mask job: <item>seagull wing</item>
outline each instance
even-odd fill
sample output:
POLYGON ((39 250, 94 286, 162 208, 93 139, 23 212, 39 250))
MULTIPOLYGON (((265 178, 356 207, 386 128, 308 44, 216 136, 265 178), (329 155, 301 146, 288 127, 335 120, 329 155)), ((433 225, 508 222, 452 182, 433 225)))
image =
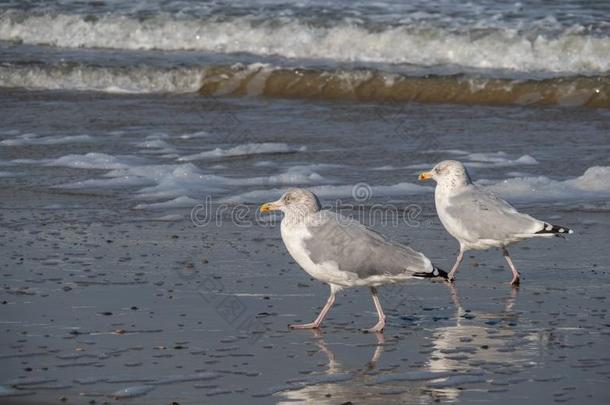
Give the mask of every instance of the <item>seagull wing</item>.
POLYGON ((369 229, 356 221, 325 209, 315 214, 315 218, 307 227, 311 237, 305 240, 305 247, 314 263, 335 262, 339 270, 356 273, 360 279, 375 276, 401 277, 408 276, 424 277, 441 275, 432 265, 429 259, 421 253, 407 246, 389 241, 381 235, 369 229))
POLYGON ((530 216, 519 212, 510 204, 492 193, 482 189, 475 185, 470 185, 464 192, 451 196, 445 209, 447 215, 451 218, 451 222, 460 229, 453 230, 460 235, 460 239, 473 243, 485 240, 490 241, 496 241, 501 245, 532 236, 544 228, 545 223, 530 216))

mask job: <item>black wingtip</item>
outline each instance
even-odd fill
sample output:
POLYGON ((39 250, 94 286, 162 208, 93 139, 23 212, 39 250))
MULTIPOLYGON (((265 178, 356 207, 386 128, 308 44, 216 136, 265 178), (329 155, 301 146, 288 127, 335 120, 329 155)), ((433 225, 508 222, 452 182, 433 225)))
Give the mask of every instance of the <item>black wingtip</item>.
POLYGON ((551 234, 559 236, 570 234, 574 233, 574 231, 564 226, 554 225, 546 223, 544 223, 543 229, 539 230, 541 231, 536 232, 536 234, 551 234))
POLYGON ((439 277, 444 279, 447 280, 448 278, 448 273, 445 271, 437 267, 433 266, 433 271, 428 273, 429 272, 419 272, 414 274, 415 277, 428 278, 435 278, 439 277))

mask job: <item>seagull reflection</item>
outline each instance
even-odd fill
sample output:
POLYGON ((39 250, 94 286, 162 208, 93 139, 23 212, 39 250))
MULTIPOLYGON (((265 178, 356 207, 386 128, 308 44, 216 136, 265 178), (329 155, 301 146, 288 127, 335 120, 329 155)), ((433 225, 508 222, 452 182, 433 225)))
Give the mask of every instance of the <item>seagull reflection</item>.
POLYGON ((520 317, 513 310, 518 294, 518 289, 513 289, 503 303, 503 309, 497 313, 466 309, 462 306, 458 290, 454 285, 449 285, 452 300, 455 306, 455 325, 437 328, 433 334, 434 350, 428 364, 430 370, 437 371, 471 369, 473 365, 479 366, 487 364, 490 368, 492 364, 506 366, 514 365, 525 362, 531 359, 536 345, 537 336, 529 332, 521 331, 516 327, 520 317))
POLYGON ((325 340, 323 333, 317 330, 311 330, 315 345, 319 348, 319 352, 324 354, 327 360, 326 368, 322 373, 303 380, 305 385, 297 389, 289 389, 282 392, 283 399, 278 404, 300 401, 319 404, 334 404, 342 402, 359 400, 370 395, 370 387, 364 385, 370 377, 370 373, 375 370, 384 350, 386 344, 383 334, 375 333, 376 342, 375 347, 369 361, 360 368, 355 369, 345 366, 340 362, 325 340))
MULTIPOLYGON (((490 310, 490 301, 477 301, 480 305, 477 309, 472 301, 463 306, 457 289, 453 284, 448 286, 455 313, 449 321, 436 328, 428 319, 417 334, 408 333, 407 338, 397 337, 384 341, 383 335, 376 334, 377 343, 368 363, 356 369, 343 365, 326 342, 321 332, 314 330, 312 342, 327 359, 324 371, 311 374, 299 380, 288 380, 289 385, 274 391, 281 399, 278 403, 298 401, 320 404, 335 404, 349 401, 376 404, 428 403, 432 401, 451 401, 459 398, 469 386, 480 390, 482 384, 489 388, 488 383, 494 379, 494 390, 509 379, 534 364, 538 338, 535 328, 524 327, 519 312, 513 311, 519 294, 516 289, 501 300, 501 307, 499 311, 490 310), (395 364, 386 369, 379 367, 380 358, 384 355, 384 351, 393 353, 389 361, 395 364), (403 358, 409 358, 412 366, 405 366, 403 358), (400 364, 396 356, 399 352, 401 357, 400 364), (423 355, 425 359, 418 360, 423 355)), ((348 354, 351 361, 363 352, 355 347, 348 354)))
MULTIPOLYGON (((426 401, 426 394, 429 400, 453 401, 461 396, 465 387, 474 386, 479 391, 482 384, 487 386, 492 379, 497 386, 505 383, 503 375, 510 375, 518 373, 531 364, 535 350, 536 333, 524 330, 518 326, 519 314, 512 311, 518 295, 516 289, 503 301, 503 309, 497 313, 487 310, 470 310, 463 308, 457 288, 452 285, 448 285, 451 298, 455 307, 455 315, 450 319, 451 326, 443 326, 432 329, 431 336, 423 338, 431 344, 424 344, 423 348, 430 347, 430 351, 420 349, 419 354, 426 354, 427 359, 421 366, 395 372, 378 374, 369 385, 371 389, 381 393, 391 392, 392 387, 396 390, 405 389, 409 391, 399 395, 402 400, 410 395, 410 403, 426 401)), ((489 303, 484 300, 485 309, 489 303)), ((406 348, 410 341, 401 347, 406 348)), ((493 390, 499 390, 494 385, 493 390)))
MULTIPOLYGON (((328 369, 326 370, 326 374, 335 374, 346 370, 336 359, 336 356, 329 348, 325 341, 321 332, 317 330, 311 330, 312 333, 315 339, 315 344, 319 347, 320 351, 325 354, 328 360, 328 369)), ((377 344, 370 360, 366 365, 366 371, 370 371, 375 369, 380 357, 384 350, 385 340, 384 335, 380 333, 375 333, 377 344)), ((365 372, 363 371, 359 373, 365 372)))

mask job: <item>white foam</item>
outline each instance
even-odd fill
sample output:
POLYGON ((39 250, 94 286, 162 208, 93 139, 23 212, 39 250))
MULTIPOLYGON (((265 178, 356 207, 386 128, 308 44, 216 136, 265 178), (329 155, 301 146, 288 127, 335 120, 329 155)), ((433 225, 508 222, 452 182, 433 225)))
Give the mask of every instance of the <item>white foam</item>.
POLYGON ((512 159, 504 152, 500 151, 495 153, 474 153, 468 154, 463 157, 471 161, 464 164, 468 167, 500 167, 518 165, 535 165, 540 163, 536 159, 529 155, 523 155, 516 159, 512 159))
POLYGON ((93 138, 89 135, 52 136, 41 137, 35 134, 31 134, 23 134, 11 139, 7 139, 0 141, 0 145, 9 146, 39 145, 52 145, 76 143, 88 143, 93 141, 93 138))
MULTIPOLYGON (((547 177, 524 177, 512 178, 500 181, 484 180, 476 181, 479 185, 511 201, 526 202, 559 202, 566 203, 599 201, 610 198, 610 167, 596 166, 587 169, 583 175, 575 178, 564 180, 553 180, 547 177)), ((432 187, 422 186, 411 183, 400 183, 392 185, 379 185, 370 187, 370 198, 383 197, 401 197, 433 191, 432 187)), ((256 203, 278 198, 288 188, 271 188, 254 190, 226 197, 221 201, 233 203, 256 203)), ((322 198, 340 198, 352 201, 354 185, 316 185, 308 188, 322 198)))
POLYGON ((290 146, 284 143, 248 143, 225 149, 217 148, 210 151, 206 151, 178 158, 178 161, 192 161, 212 158, 231 157, 251 155, 269 154, 302 152, 306 150, 305 146, 297 147, 290 146))
MULTIPOLYGON (((439 150, 435 151, 428 151, 428 153, 441 153, 453 155, 464 164, 464 166, 472 168, 485 168, 504 167, 526 165, 536 165, 540 163, 533 157, 529 155, 523 155, 517 158, 513 158, 503 151, 479 153, 472 153, 461 150, 439 150)), ((432 162, 430 163, 416 164, 407 166, 407 168, 414 169, 431 169, 437 162, 432 162)))
POLYGON ((136 144, 137 147, 147 149, 149 150, 145 153, 164 154, 167 158, 176 156, 176 148, 164 140, 170 137, 165 134, 156 134, 154 135, 147 136, 145 140, 136 144))
MULTIPOLYGON (((262 55, 278 55, 290 58, 325 58, 343 61, 394 63, 406 63, 426 66, 447 65, 489 69, 505 69, 521 71, 586 72, 606 72, 610 70, 610 39, 570 27, 551 34, 537 27, 517 27, 487 26, 482 29, 475 27, 476 35, 466 27, 445 27, 410 21, 402 25, 390 24, 381 29, 373 30, 356 23, 338 22, 330 27, 316 26, 295 18, 287 17, 275 21, 255 22, 248 16, 223 19, 191 19, 160 16, 142 21, 120 15, 107 14, 90 21, 79 15, 22 13, 14 11, 0 13, 0 40, 76 48, 150 49, 169 50, 196 50, 227 53, 244 52, 262 55)), ((88 72, 76 72, 74 78, 79 74, 86 76, 88 72)))
MULTIPOLYGON (((394 196, 405 196, 433 191, 432 187, 418 185, 412 183, 405 182, 392 185, 379 185, 370 187, 370 198, 394 196)), ((288 189, 286 188, 273 188, 266 190, 255 190, 224 198, 222 202, 239 203, 254 203, 278 197, 288 189)), ((343 198, 347 200, 353 200, 353 196, 355 185, 320 185, 307 188, 322 198, 343 198)), ((366 200, 361 202, 366 204, 366 200)))
MULTIPOLYGON (((146 161, 139 157, 129 155, 123 156, 114 156, 102 153, 92 152, 83 155, 73 154, 60 157, 56 159, 44 161, 47 166, 61 166, 85 169, 114 169, 129 168, 134 165, 146 163, 146 161)), ((41 161, 33 161, 32 163, 37 163, 41 161)), ((23 164, 24 160, 19 161, 23 164)))
POLYGON ((544 176, 534 177, 520 177, 508 179, 499 182, 484 180, 477 182, 492 191, 509 200, 528 202, 573 202, 602 200, 610 197, 610 166, 595 166, 587 169, 582 176, 566 180, 554 180, 544 176))
POLYGON ((152 180, 146 177, 133 175, 126 172, 124 175, 111 178, 95 179, 88 179, 59 185, 55 188, 72 189, 92 189, 90 190, 98 189, 103 190, 118 189, 132 187, 141 187, 154 184, 152 180))
POLYGON ((139 175, 154 179, 155 185, 139 190, 139 197, 146 199, 167 199, 187 195, 198 197, 205 193, 209 194, 222 192, 231 187, 246 186, 302 185, 326 183, 331 181, 312 171, 309 167, 295 166, 282 173, 274 175, 245 178, 232 178, 204 173, 194 165, 190 164, 174 165, 162 167, 150 167, 146 166, 138 168, 139 175))
POLYGON ((27 162, 51 166, 61 166, 84 169, 109 169, 101 178, 88 179, 56 186, 60 188, 77 190, 82 189, 93 190, 122 189, 130 187, 138 188, 133 197, 147 202, 135 206, 139 209, 157 209, 191 207, 204 195, 225 193, 232 188, 248 186, 318 185, 332 183, 333 179, 328 179, 318 174, 315 170, 334 165, 298 165, 276 174, 241 178, 221 176, 207 173, 192 163, 172 164, 151 164, 146 160, 131 155, 115 156, 94 152, 83 155, 67 155, 56 159, 36 160, 27 162))
POLYGON ((144 66, 131 66, 127 68, 104 67, 83 65, 6 65, 0 65, 0 87, 18 87, 30 89, 63 90, 96 91, 115 93, 194 93, 201 88, 202 68, 178 68, 160 69, 144 66))
POLYGON ((192 164, 169 165, 131 164, 125 164, 119 159, 117 167, 104 175, 103 179, 92 179, 61 185, 62 188, 79 189, 111 189, 125 187, 136 187, 149 186, 139 190, 134 197, 152 200, 157 199, 173 199, 193 193, 193 194, 219 192, 224 190, 226 185, 230 180, 222 177, 203 173, 200 169, 192 164))
POLYGON ((153 139, 151 140, 146 140, 142 142, 136 144, 136 146, 143 148, 148 148, 161 149, 171 147, 168 143, 160 139, 153 139))
POLYGON ((210 135, 208 132, 204 131, 197 131, 199 132, 189 133, 183 134, 178 137, 181 139, 186 139, 184 140, 200 138, 206 137, 210 135))
POLYGON ((200 203, 199 201, 185 196, 181 196, 171 200, 158 203, 145 203, 139 204, 134 207, 136 209, 142 209, 157 210, 161 209, 182 208, 188 207, 191 208, 200 203))

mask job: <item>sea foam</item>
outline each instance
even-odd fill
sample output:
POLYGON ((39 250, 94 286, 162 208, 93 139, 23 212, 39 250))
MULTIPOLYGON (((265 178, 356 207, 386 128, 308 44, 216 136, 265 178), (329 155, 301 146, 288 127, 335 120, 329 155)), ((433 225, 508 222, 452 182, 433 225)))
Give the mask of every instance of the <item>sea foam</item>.
POLYGON ((487 189, 496 193, 503 197, 513 201, 530 202, 573 202, 602 200, 610 198, 610 166, 595 166, 588 168, 581 176, 565 180, 555 180, 545 176, 527 177, 519 177, 498 181, 485 180, 477 182, 487 189))
POLYGON ((107 190, 112 189, 138 188, 134 195, 136 199, 148 201, 135 206, 140 209, 151 209, 174 208, 187 206, 206 195, 224 195, 231 189, 247 187, 268 187, 292 185, 316 185, 333 183, 333 180, 322 176, 314 170, 326 167, 326 165, 298 165, 290 167, 281 172, 266 176, 256 176, 240 178, 223 176, 209 173, 192 163, 164 164, 152 164, 147 160, 130 155, 116 156, 93 152, 82 155, 68 155, 54 159, 36 160, 18 163, 25 164, 36 164, 50 166, 60 166, 84 169, 104 169, 109 170, 100 178, 87 179, 60 185, 55 187, 65 189, 107 190))
POLYGON ((267 154, 289 153, 293 153, 306 151, 306 146, 296 147, 290 146, 284 143, 248 143, 235 146, 227 149, 217 148, 213 150, 198 153, 178 158, 178 161, 191 161, 212 158, 232 157, 241 156, 267 154))
POLYGON ((0 145, 9 146, 41 145, 53 145, 77 143, 86 143, 93 142, 93 138, 89 135, 76 135, 54 136, 40 136, 36 134, 27 133, 17 136, 17 137, 0 141, 0 145))

